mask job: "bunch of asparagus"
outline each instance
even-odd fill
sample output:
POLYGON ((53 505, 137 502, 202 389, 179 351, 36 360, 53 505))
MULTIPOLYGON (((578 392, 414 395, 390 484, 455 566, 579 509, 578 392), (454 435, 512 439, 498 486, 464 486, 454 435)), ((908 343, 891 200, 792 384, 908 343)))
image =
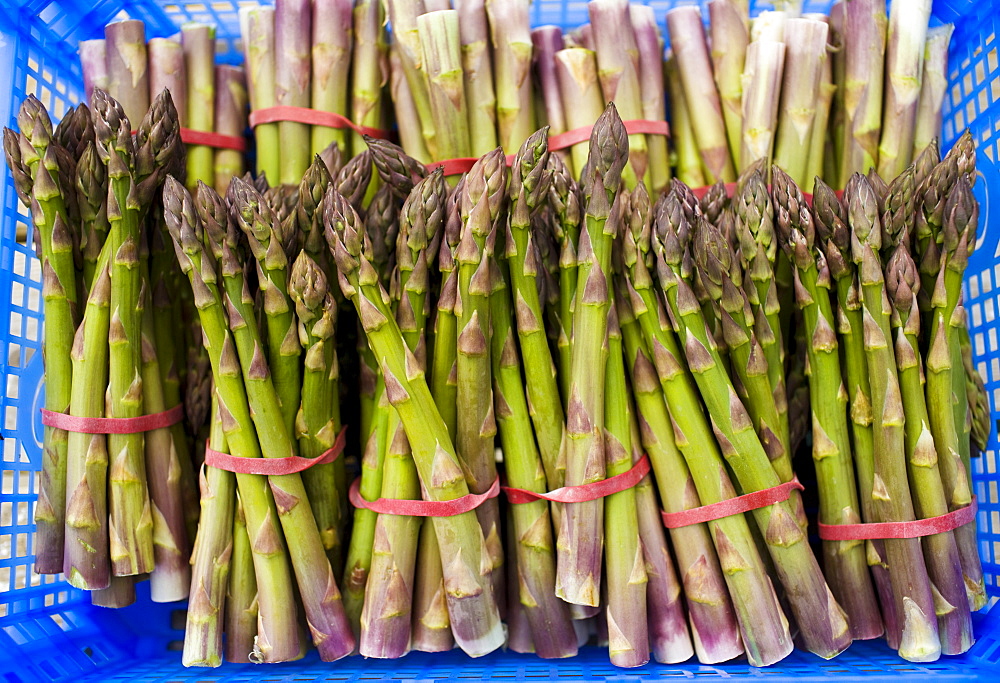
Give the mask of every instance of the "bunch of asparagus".
MULTIPOLYGON (((142 120, 155 97, 166 88, 172 95, 180 128, 241 138, 247 126, 247 82, 242 68, 215 63, 215 28, 207 24, 189 23, 181 27, 179 37, 146 39, 144 22, 137 20, 124 20, 106 25, 104 38, 80 41, 79 52, 84 82, 85 100, 90 101, 95 87, 105 90, 120 103, 129 119, 134 122, 142 120)), ((244 174, 245 157, 241 151, 198 144, 187 145, 187 183, 192 189, 200 180, 212 185, 220 192, 225 193, 230 178, 244 174)))

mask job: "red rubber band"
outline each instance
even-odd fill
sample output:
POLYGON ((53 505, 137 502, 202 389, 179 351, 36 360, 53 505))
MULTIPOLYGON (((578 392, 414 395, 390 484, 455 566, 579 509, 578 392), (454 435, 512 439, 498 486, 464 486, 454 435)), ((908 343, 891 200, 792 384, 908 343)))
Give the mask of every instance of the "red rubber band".
POLYGON ((753 492, 718 502, 709 504, 686 510, 675 512, 660 511, 665 528, 673 529, 711 521, 765 507, 788 500, 793 489, 804 490, 804 486, 795 478, 790 481, 771 488, 753 492))
MULTIPOLYGON (((429 172, 441 167, 444 176, 450 176, 459 175, 469 172, 475 163, 480 159, 477 158, 467 157, 465 158, 457 158, 434 162, 424 165, 429 172)), ((515 155, 506 155, 506 163, 509 168, 515 160, 515 155)))
POLYGON ((390 139, 391 131, 373 128, 356 124, 345 117, 339 114, 300 107, 282 105, 254 110, 249 115, 249 123, 251 127, 268 123, 288 121, 339 129, 348 128, 362 135, 380 139, 390 139))
MULTIPOLYGON (((593 129, 593 125, 578 128, 549 137, 549 151, 556 151, 565 149, 577 144, 589 141, 593 129)), ((626 132, 631 135, 638 134, 670 136, 669 124, 665 121, 645 120, 629 120, 623 122, 626 132)))
POLYGON ((495 479, 490 488, 482 494, 470 493, 455 499, 443 501, 435 501, 404 499, 388 499, 382 498, 372 501, 365 500, 360 493, 360 476, 353 481, 349 491, 349 500, 355 508, 370 510, 379 514, 386 514, 417 517, 450 517, 473 511, 487 500, 498 496, 500 489, 499 477, 495 479))
POLYGON ((229 149, 241 152, 245 152, 247 147, 245 139, 241 136, 234 136, 211 132, 201 131, 185 128, 180 128, 180 135, 181 139, 185 144, 202 145, 220 149, 229 149))
POLYGON ((836 541, 880 539, 906 539, 917 538, 951 531, 974 521, 978 509, 977 501, 974 496, 970 504, 940 516, 904 522, 868 523, 833 525, 818 523, 820 539, 836 541))
POLYGON ((75 416, 41 408, 43 425, 65 430, 69 432, 91 434, 130 434, 141 433, 171 426, 180 422, 185 414, 182 404, 168 410, 159 413, 129 418, 89 417, 75 416))
POLYGON ((648 456, 644 455, 641 459, 636 462, 631 469, 623 473, 598 481, 576 486, 564 486, 547 493, 538 493, 522 489, 504 486, 503 489, 510 503, 515 504, 529 503, 538 500, 544 500, 561 503, 578 503, 596 500, 625 490, 635 486, 650 472, 650 464, 648 456))
POLYGON ((278 458, 252 458, 236 456, 220 452, 206 446, 205 455, 205 465, 236 473, 270 476, 277 476, 298 473, 320 464, 332 463, 340 456, 344 449, 346 442, 346 424, 340 431, 333 445, 326 451, 316 458, 309 458, 298 456, 294 456, 278 458))

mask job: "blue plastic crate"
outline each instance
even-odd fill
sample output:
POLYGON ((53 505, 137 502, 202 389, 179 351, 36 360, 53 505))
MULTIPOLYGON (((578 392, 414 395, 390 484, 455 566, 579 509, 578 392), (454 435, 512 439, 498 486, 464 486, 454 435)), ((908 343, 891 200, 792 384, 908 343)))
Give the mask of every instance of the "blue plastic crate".
MULTIPOLYGON (((880 643, 855 643, 848 652, 829 663, 801 651, 769 669, 754 669, 745 664, 649 666, 636 670, 615 669, 601 650, 587 647, 576 659, 552 662, 525 655, 500 653, 473 660, 456 651, 445 655, 412 654, 399 661, 350 659, 333 664, 320 663, 313 654, 300 662, 263 667, 227 665, 217 670, 183 669, 179 652, 184 622, 183 604, 159 605, 149 601, 147 584, 140 584, 137 605, 118 611, 91 607, 88 597, 57 578, 32 574, 32 519, 41 459, 40 267, 31 247, 31 227, 16 196, 5 165, 0 165, 0 365, 3 377, 0 410, 0 682, 68 680, 172 681, 327 680, 548 680, 757 679, 815 681, 933 676, 936 681, 1000 680, 1000 610, 976 615, 978 643, 968 654, 925 665, 906 663, 880 643)), ((968 266, 967 299, 976 364, 986 381, 995 415, 1000 401, 1000 172, 1000 0, 937 0, 934 5, 935 20, 956 23, 950 58, 950 87, 945 100, 944 147, 968 126, 979 146, 976 194, 982 206, 979 244, 968 266)), ((76 41, 100 35, 103 26, 123 11, 146 22, 148 36, 170 36, 186 20, 210 21, 218 26, 219 60, 239 63, 237 0, 195 2, 96 0, 0 0, 0 120, 14 127, 17 108, 28 92, 39 96, 56 120, 81 98, 81 80, 76 54, 76 41)), ((973 463, 981 552, 992 606, 1000 595, 1000 503, 997 429, 993 430, 987 451, 973 463)), ((586 0, 533 0, 532 22, 573 26, 586 21, 586 0)), ((648 0, 661 20, 667 8, 695 0, 648 0)), ((827 10, 829 0, 805 1, 806 10, 827 10)))

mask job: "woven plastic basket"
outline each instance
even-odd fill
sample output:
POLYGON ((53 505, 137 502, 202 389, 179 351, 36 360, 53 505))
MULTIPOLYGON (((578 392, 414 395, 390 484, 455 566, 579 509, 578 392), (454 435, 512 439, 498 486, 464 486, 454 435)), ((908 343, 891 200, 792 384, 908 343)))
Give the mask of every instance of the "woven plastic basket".
MULTIPOLYGON (((0 675, 1 682, 76 680, 167 681, 249 681, 492 679, 511 681, 547 680, 754 679, 812 681, 931 677, 936 681, 1000 681, 1000 610, 976 615, 977 644, 968 654, 925 665, 906 663, 880 643, 858 643, 830 663, 800 651, 765 671, 739 663, 722 666, 651 666, 628 671, 611 667, 604 651, 586 647, 575 660, 544 661, 532 656, 498 653, 474 661, 457 651, 444 655, 413 654, 397 661, 350 659, 327 665, 310 656, 300 662, 264 667, 227 665, 217 670, 185 670, 179 661, 185 606, 152 604, 140 583, 138 604, 120 611, 92 607, 86 595, 55 577, 33 574, 33 515, 41 457, 42 386, 40 265, 33 253, 27 212, 19 203, 5 165, 0 165, 0 372, 4 379, 0 399, 0 675)), ((979 147, 976 194, 982 206, 979 242, 968 266, 967 299, 976 364, 986 381, 995 415, 1000 399, 1000 173, 1000 0, 939 0, 934 3, 934 21, 956 23, 950 58, 950 87, 945 100, 944 149, 968 126, 979 147)), ((14 127, 17 108, 27 93, 37 94, 57 120, 81 98, 81 77, 76 51, 77 40, 96 36, 123 10, 146 22, 148 36, 172 35, 183 22, 194 20, 217 24, 220 61, 239 63, 237 0, 194 2, 159 0, 0 0, 0 121, 14 127)), ((1000 595, 1000 503, 997 432, 994 428, 987 451, 973 463, 981 552, 992 605, 1000 595)), ((587 20, 584 0, 533 0, 533 23, 572 26, 587 20)), ((651 0, 659 19, 674 4, 692 4, 691 0, 651 0)), ((825 11, 831 3, 805 1, 805 11, 825 11)))

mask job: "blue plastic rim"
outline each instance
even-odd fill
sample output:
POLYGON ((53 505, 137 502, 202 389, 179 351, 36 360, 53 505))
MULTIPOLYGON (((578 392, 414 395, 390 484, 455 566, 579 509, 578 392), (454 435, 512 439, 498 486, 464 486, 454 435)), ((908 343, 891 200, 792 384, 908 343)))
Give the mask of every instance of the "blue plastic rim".
MULTIPOLYGON (((152 604, 142 583, 136 606, 118 611, 91 607, 88 596, 56 578, 32 573, 32 518, 41 459, 40 407, 42 390, 40 265, 34 257, 27 211, 19 204, 5 165, 0 164, 0 364, 3 378, 0 413, 0 683, 69 680, 171 681, 328 680, 342 681, 463 679, 530 680, 757 679, 815 681, 932 676, 935 681, 1000 680, 1000 611, 976 615, 978 642, 970 653, 923 666, 902 661, 881 643, 858 643, 830 663, 800 651, 766 671, 738 663, 723 666, 651 665, 635 670, 615 669, 601 650, 589 647, 571 661, 544 661, 532 656, 497 653, 474 661, 457 651, 443 655, 412 654, 396 662, 352 658, 332 665, 319 662, 313 654, 297 663, 267 666, 227 665, 217 670, 183 669, 179 654, 184 622, 184 604, 152 604)), ((950 86, 944 103, 944 148, 968 127, 977 141, 979 177, 975 190, 982 207, 979 240, 967 270, 967 300, 975 361, 986 382, 995 417, 1000 400, 1000 117, 1000 0, 935 0, 935 20, 956 23, 950 58, 950 86)), ((146 22, 148 36, 168 36, 187 20, 216 24, 220 61, 239 63, 237 8, 242 0, 190 2, 163 0, 0 0, 0 121, 15 127, 17 107, 28 93, 38 96, 57 120, 81 98, 81 78, 76 53, 77 40, 99 36, 105 24, 126 13, 146 22)), ((986 452, 973 462, 981 553, 992 606, 1000 596, 1000 503, 997 432, 994 428, 986 452)), ((586 21, 586 0, 533 0, 532 24, 577 25, 586 21)), ((662 24, 664 11, 677 4, 699 4, 693 0, 649 0, 662 24)), ((829 0, 805 1, 805 11, 826 11, 829 0)))

